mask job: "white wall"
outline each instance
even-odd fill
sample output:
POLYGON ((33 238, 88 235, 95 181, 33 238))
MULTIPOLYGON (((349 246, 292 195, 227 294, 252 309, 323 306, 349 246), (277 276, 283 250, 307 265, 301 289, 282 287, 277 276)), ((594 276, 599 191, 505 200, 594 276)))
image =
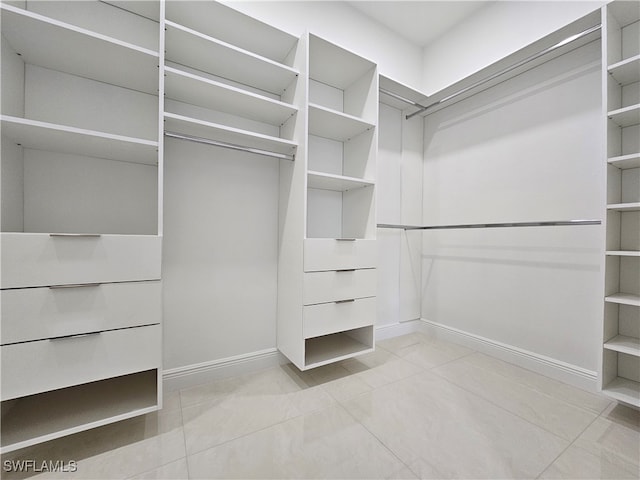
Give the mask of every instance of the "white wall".
MULTIPOLYGON (((377 193, 377 223, 399 224, 403 223, 420 224, 422 215, 422 119, 417 117, 407 121, 405 117, 406 112, 381 103, 379 113, 379 119, 377 193)), ((377 233, 378 247, 378 327, 420 318, 421 258, 421 248, 420 237, 400 230, 378 229, 377 233)))
MULTIPOLYGON (((464 101, 425 118, 424 198, 423 211, 425 224, 452 224, 575 219, 603 219, 605 199, 600 77, 600 42, 587 45, 464 101)), ((422 314, 425 319, 591 371, 597 370, 602 309, 602 273, 604 230, 603 226, 573 226, 432 231, 423 234, 423 293, 422 314)))
POLYGON ((420 89, 430 95, 470 75, 536 41, 607 3, 603 0, 592 1, 504 1, 492 2, 452 28, 449 32, 423 49, 423 81, 420 89))
POLYGON ((224 2, 236 9, 295 35, 300 36, 308 30, 377 63, 379 67, 379 73, 418 89, 422 80, 422 52, 420 47, 411 43, 342 1, 231 1, 224 2))

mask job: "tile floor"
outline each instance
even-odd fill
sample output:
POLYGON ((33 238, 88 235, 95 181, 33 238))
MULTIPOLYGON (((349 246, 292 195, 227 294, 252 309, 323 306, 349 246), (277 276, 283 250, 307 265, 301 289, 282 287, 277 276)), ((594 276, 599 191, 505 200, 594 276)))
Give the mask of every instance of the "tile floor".
MULTIPOLYGON (((288 365, 167 394, 163 411, 103 427, 3 456, 3 460, 21 459, 77 461, 76 473, 39 474, 34 477, 81 479, 98 478, 172 479, 239 478, 355 478, 487 478, 572 478, 640 478, 640 412, 466 348, 416 333, 379 342, 375 353, 308 372, 300 372, 288 365)), ((29 475, 3 472, 3 479, 24 478, 29 475)))

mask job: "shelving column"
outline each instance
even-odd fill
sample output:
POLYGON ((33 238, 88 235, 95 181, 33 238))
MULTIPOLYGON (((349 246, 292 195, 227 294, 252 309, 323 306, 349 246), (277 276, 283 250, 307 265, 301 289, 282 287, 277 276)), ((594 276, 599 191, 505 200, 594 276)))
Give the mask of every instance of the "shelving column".
POLYGON ((603 336, 601 388, 603 393, 619 401, 639 407, 640 401, 640 82, 640 3, 629 1, 616 1, 603 8, 604 29, 603 40, 603 90, 607 120, 607 197, 605 297, 603 336))
POLYGON ((296 132, 301 146, 295 165, 281 172, 281 241, 279 271, 278 328, 278 347, 301 371, 371 351, 374 347, 374 332, 376 317, 376 298, 375 188, 377 137, 378 83, 377 67, 374 63, 311 33, 303 38, 308 56, 299 60, 308 74, 306 85, 306 117, 296 132))

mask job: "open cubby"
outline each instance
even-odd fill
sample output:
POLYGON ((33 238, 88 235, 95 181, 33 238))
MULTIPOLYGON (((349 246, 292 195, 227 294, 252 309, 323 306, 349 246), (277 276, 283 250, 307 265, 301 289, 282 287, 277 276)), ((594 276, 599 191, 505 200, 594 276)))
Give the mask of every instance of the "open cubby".
POLYGON ((323 365, 354 356, 356 354, 362 354, 373 350, 374 334, 374 326, 368 326, 360 328, 309 339, 305 339, 305 367, 311 368, 323 365))

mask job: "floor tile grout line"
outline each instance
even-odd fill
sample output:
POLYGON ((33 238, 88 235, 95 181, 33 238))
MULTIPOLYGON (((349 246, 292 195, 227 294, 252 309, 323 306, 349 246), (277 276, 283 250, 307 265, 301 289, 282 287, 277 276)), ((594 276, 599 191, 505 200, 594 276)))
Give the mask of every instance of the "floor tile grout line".
POLYGON ((388 452, 410 471, 415 475, 420 478, 412 468, 405 462, 384 442, 373 432, 363 423, 359 420, 341 403, 339 403, 340 407, 358 424, 363 427, 366 431, 382 445, 388 452))
MULTIPOLYGON (((563 455, 567 452, 570 447, 574 445, 577 440, 583 435, 588 428, 589 428, 598 420, 599 416, 596 416, 569 444, 543 469, 541 471, 536 477, 536 479, 539 479, 541 475, 542 475, 563 455)), ((576 444, 576 448, 579 448, 576 444)))
MULTIPOLYGON (((546 428, 536 424, 529 420, 514 412, 513 412, 489 399, 471 390, 452 381, 441 375, 436 372, 431 372, 439 378, 447 382, 456 387, 461 389, 474 396, 480 399, 489 403, 495 407, 499 408, 507 413, 516 417, 535 427, 545 431, 546 432, 563 441, 571 443, 576 439, 572 440, 562 437, 555 433, 550 431, 546 428)), ((597 416, 591 421, 595 421, 598 417, 597 416)))

